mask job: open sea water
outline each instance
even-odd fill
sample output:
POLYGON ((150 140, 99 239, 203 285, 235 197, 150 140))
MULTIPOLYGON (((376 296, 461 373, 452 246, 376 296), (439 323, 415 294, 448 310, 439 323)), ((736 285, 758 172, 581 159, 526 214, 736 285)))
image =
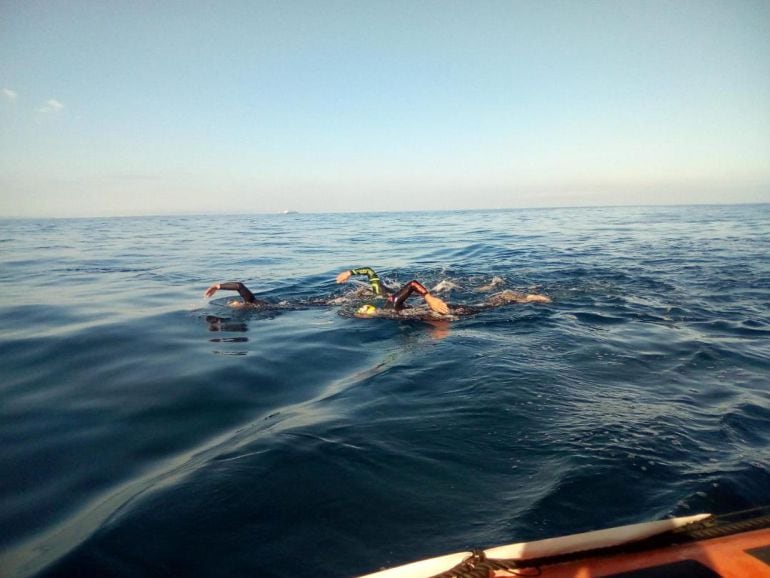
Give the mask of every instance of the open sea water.
POLYGON ((638 207, 418 213, 212 216, 0 221, 0 575, 11 577, 298 576, 345 577, 444 553, 701 512, 721 513, 770 502, 770 205, 638 207), (393 285, 417 278, 430 288, 446 281, 440 296, 452 302, 473 303, 484 299, 475 289, 498 278, 499 288, 546 293, 554 303, 511 305, 449 323, 353 318, 354 302, 302 307, 312 301, 349 295, 355 284, 335 285, 334 276, 343 269, 369 265, 393 285), (262 298, 297 306, 258 312, 229 310, 225 293, 203 299, 207 285, 241 279, 262 298))

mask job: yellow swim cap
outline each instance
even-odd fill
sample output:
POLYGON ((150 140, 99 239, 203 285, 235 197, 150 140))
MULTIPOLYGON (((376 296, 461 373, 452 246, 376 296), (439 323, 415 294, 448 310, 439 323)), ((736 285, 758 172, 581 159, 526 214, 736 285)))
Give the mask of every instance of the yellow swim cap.
POLYGON ((361 315, 373 315, 376 311, 376 307, 370 304, 368 304, 361 306, 356 312, 356 314, 361 315))

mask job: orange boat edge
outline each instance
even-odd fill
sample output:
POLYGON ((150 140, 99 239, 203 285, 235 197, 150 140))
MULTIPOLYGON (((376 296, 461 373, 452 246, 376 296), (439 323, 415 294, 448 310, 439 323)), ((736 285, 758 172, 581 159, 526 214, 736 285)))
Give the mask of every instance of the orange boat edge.
POLYGON ((718 516, 705 514, 626 526, 539 541, 508 545, 481 551, 461 552, 380 571, 361 578, 493 578, 539 576, 549 578, 770 578, 770 507, 762 507, 718 516))

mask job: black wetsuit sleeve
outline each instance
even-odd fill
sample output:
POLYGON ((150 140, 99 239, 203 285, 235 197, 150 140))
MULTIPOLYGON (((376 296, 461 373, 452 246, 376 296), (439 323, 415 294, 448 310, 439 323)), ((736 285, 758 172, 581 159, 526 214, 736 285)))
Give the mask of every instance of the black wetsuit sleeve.
POLYGON ((246 303, 250 303, 254 304, 263 302, 256 299, 252 292, 241 282, 228 282, 224 283, 220 283, 218 287, 222 290, 230 290, 237 291, 242 298, 246 303))
POLYGON ((393 304, 394 309, 398 311, 404 308, 404 303, 414 291, 415 292, 424 297, 429 291, 421 284, 415 280, 412 280, 401 288, 401 289, 389 298, 393 304))
POLYGON ((372 291, 377 295, 381 295, 387 292, 380 280, 376 272, 372 268, 366 267, 353 269, 349 271, 353 275, 366 275, 370 284, 372 291))

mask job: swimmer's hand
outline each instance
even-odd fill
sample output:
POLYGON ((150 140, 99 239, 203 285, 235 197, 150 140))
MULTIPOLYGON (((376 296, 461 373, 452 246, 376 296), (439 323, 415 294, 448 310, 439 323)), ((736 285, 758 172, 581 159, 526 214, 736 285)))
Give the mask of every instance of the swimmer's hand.
POLYGON ((449 314, 449 309, 447 304, 441 299, 428 293, 424 294, 424 299, 430 308, 432 310, 443 315, 449 314))
POLYGON ((204 292, 204 297, 211 297, 221 288, 219 283, 216 283, 212 285, 204 292))
POLYGON ((341 284, 341 283, 345 283, 350 278, 352 274, 350 270, 349 270, 341 272, 337 275, 336 279, 336 283, 341 284))

